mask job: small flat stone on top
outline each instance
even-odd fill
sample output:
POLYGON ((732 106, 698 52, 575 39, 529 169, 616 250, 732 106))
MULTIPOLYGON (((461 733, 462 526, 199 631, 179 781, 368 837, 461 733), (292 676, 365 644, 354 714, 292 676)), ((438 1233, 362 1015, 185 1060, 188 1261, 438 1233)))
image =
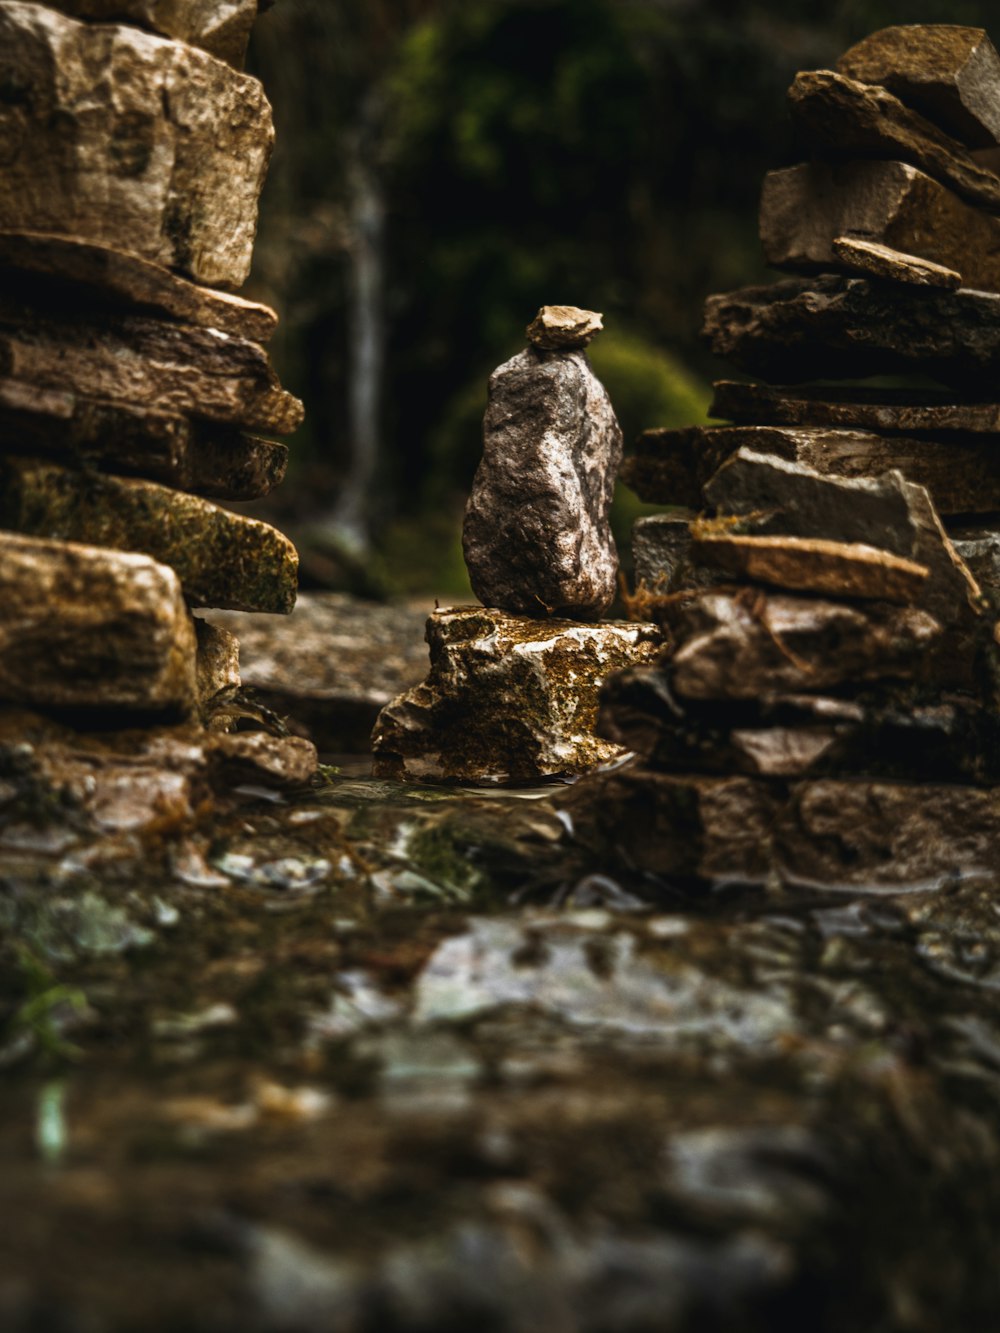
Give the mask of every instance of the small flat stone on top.
POLYGON ((532 322, 527 326, 526 337, 532 345, 543 350, 566 350, 586 347, 597 333, 603 330, 602 314, 572 306, 554 305, 542 307, 532 322))
POLYGON ((849 236, 839 236, 832 243, 833 253, 840 262, 853 271, 880 278, 916 285, 955 290, 962 286, 962 275, 955 270, 921 257, 901 252, 883 244, 849 236))
POLYGON ((862 82, 881 85, 973 147, 987 147, 1000 141, 1000 58, 985 30, 961 25, 895 25, 875 32, 850 48, 837 63, 838 72, 862 82))

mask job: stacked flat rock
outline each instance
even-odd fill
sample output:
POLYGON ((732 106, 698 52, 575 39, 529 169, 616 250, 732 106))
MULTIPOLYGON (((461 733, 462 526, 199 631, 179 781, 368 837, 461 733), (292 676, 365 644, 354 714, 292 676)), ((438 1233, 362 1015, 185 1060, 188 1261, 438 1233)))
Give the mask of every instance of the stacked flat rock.
POLYGON ((465 515, 463 547, 473 589, 484 605, 435 612, 426 625, 432 667, 425 682, 394 699, 380 714, 373 735, 377 774, 470 781, 526 781, 580 773, 620 756, 622 748, 595 735, 598 689, 607 674, 652 656, 655 627, 600 620, 615 598, 618 563, 609 514, 623 438, 607 393, 589 366, 585 348, 602 326, 600 314, 570 306, 544 306, 526 330, 530 346, 497 369, 490 379, 482 458, 465 515))
POLYGON ((617 676, 603 690, 600 730, 641 757, 599 783, 583 784, 568 801, 611 830, 639 867, 668 875, 844 885, 921 882, 994 864, 1000 852, 1000 717, 997 694, 997 595, 1000 590, 1000 407, 994 395, 1000 355, 1000 181, 976 154, 999 145, 1000 59, 981 29, 917 26, 886 29, 849 50, 834 70, 799 74, 791 88, 790 105, 811 160, 765 179, 760 232, 768 261, 804 276, 708 299, 705 330, 713 350, 764 383, 718 383, 712 414, 730 425, 646 432, 622 473, 646 501, 678 506, 673 513, 640 520, 633 535, 638 603, 660 623, 670 643, 655 667, 617 676), (808 383, 896 374, 902 388, 808 383))
POLYGON ((287 449, 270 438, 296 429, 302 405, 280 387, 264 347, 277 326, 274 311, 233 294, 249 271, 259 196, 273 140, 270 109, 258 81, 239 71, 257 0, 66 0, 49 6, 0 0, 0 701, 10 704, 137 717, 207 718, 214 702, 239 686, 238 646, 233 635, 194 618, 190 609, 207 606, 287 614, 295 601, 298 556, 282 533, 215 503, 263 496, 283 478, 287 449))

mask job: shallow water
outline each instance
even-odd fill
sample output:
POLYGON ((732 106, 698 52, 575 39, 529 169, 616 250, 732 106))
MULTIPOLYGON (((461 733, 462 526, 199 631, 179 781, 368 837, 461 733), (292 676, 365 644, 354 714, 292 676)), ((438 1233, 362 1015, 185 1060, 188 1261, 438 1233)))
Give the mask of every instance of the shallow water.
POLYGON ((993 1258, 1000 1226, 1000 926, 995 883, 981 875, 895 895, 826 894, 801 886, 703 888, 598 875, 549 801, 553 790, 469 792, 375 782, 345 766, 320 789, 289 796, 243 787, 168 836, 102 835, 11 799, 0 807, 2 981, 0 1168, 7 1226, 0 1247, 0 1326, 5 1330, 425 1330, 924 1329, 991 1327, 999 1293, 993 1258))

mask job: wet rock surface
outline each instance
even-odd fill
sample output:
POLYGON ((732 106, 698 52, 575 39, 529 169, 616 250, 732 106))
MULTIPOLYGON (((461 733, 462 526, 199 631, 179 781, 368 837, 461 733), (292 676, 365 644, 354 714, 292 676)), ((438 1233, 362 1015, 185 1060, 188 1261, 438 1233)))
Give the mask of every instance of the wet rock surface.
POLYGON ((110 245, 179 270, 208 285, 240 286, 249 274, 259 195, 273 142, 270 109, 258 82, 195 48, 126 26, 83 24, 40 5, 6 0, 0 6, 0 85, 13 90, 2 102, 5 186, 0 203, 0 227, 75 235, 83 240, 110 245), (15 93, 24 87, 33 90, 30 98, 15 93))
POLYGON ((652 625, 621 622, 580 623, 558 620, 543 622, 488 608, 468 607, 436 611, 427 623, 426 637, 430 648, 430 670, 425 681, 391 702, 380 714, 372 737, 376 772, 390 776, 430 777, 473 782, 509 781, 522 782, 581 773, 620 756, 620 750, 595 736, 598 687, 611 672, 651 658, 659 638, 652 625))
POLYGON ((493 372, 489 385, 489 403, 484 423, 484 450, 465 515, 462 545, 473 589, 483 604, 530 616, 596 620, 609 608, 615 595, 618 560, 608 518, 616 474, 622 451, 622 435, 606 392, 592 371, 583 350, 543 351, 530 347, 493 372))

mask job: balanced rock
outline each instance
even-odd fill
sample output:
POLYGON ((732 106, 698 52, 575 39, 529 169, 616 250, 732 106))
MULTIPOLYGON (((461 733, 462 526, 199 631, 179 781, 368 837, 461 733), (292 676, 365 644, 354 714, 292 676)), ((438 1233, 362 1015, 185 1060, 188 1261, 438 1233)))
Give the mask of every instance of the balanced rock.
POLYGON ((611 622, 591 625, 555 620, 544 623, 492 609, 472 607, 436 611, 426 624, 431 663, 427 680, 393 701, 380 714, 373 736, 376 773, 383 776, 432 777, 475 782, 534 781, 544 777, 582 773, 619 755, 621 749, 595 736, 599 685, 613 671, 652 659, 659 638, 651 625, 611 622))
POLYGON ((67 542, 39 540, 0 531, 0 700, 49 708, 184 714, 192 712, 196 697, 196 633, 175 572, 147 556, 67 542))
POLYGON ((526 335, 529 343, 542 350, 569 350, 587 346, 594 336, 603 329, 602 316, 598 313, 571 306, 546 306, 541 308, 532 322, 527 326, 526 335))
POLYGON ((133 23, 167 37, 175 38, 204 50, 238 68, 242 68, 251 29, 257 15, 258 0, 47 0, 50 6, 72 17, 101 23, 118 22, 133 23))
POLYGON ((273 141, 270 109, 258 81, 195 48, 129 27, 80 23, 39 4, 0 0, 0 156, 5 185, 0 197, 0 228, 74 234, 82 239, 131 252, 182 271, 209 285, 240 286, 249 272, 259 196, 273 141))
POLYGON ((863 84, 829 71, 800 72, 789 91, 789 106, 794 122, 813 149, 834 157, 869 157, 897 159, 914 165, 971 203, 995 212, 1000 211, 1000 177, 973 157, 958 143, 884 89, 863 84))
MULTIPOLYGON (((832 253, 841 265, 853 272, 885 280, 955 291, 963 285, 963 275, 958 271, 923 257, 903 252, 881 243, 851 236, 840 235, 832 241, 832 253)), ((982 286, 972 281, 969 285, 982 286)))
POLYGON ((836 63, 841 73, 861 82, 883 86, 964 141, 976 147, 991 147, 1000 141, 1000 58, 984 29, 943 24, 934 25, 907 24, 889 27, 875 32, 850 48, 836 63))
POLYGON ((814 162, 767 173, 762 191, 759 222, 762 246, 768 265, 815 272, 845 266, 895 280, 947 287, 966 286, 986 290, 1000 290, 1000 219, 971 206, 918 169, 902 162, 855 161, 838 163, 814 162), (946 274, 918 266, 921 259, 944 267, 946 274), (892 253, 881 262, 872 245, 887 247, 892 253), (856 247, 849 256, 842 253, 844 240, 856 247))
POLYGON ((145 553, 176 571, 190 604, 279 613, 290 613, 295 601, 298 560, 293 544, 269 524, 225 510, 206 500, 153 483, 77 471, 32 459, 0 458, 0 526, 21 533, 145 553))
POLYGON ((617 553, 608 518, 623 441, 621 431, 606 391, 592 371, 583 348, 549 352, 531 346, 492 373, 484 425, 484 450, 465 515, 463 548, 473 590, 484 604, 536 617, 558 616, 595 621, 610 607, 616 591, 617 553))

